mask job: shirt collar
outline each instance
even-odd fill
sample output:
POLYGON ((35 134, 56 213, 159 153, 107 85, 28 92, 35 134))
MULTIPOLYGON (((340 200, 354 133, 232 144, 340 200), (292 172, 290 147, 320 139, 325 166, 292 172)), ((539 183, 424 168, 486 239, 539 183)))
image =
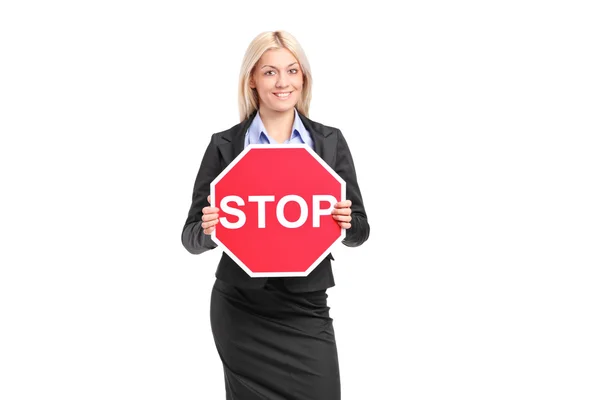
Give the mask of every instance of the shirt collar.
MULTIPOLYGON (((256 115, 253 120, 247 132, 249 143, 261 143, 260 137, 264 135, 265 142, 272 143, 269 136, 260 117, 260 113, 257 111, 256 115)), ((296 135, 299 135, 303 143, 307 143, 311 140, 308 132, 304 125, 299 117, 298 111, 294 108, 295 115, 290 140, 296 135)))

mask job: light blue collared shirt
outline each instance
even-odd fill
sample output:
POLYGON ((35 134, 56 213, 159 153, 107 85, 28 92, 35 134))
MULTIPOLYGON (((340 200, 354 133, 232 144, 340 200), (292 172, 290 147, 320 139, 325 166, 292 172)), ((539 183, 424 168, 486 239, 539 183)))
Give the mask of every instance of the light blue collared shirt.
MULTIPOLYGON (((264 126, 259 112, 258 111, 246 133, 244 146, 246 147, 251 144, 277 144, 277 142, 269 136, 264 126)), ((314 143, 310 134, 303 124, 296 109, 294 107, 295 117, 290 138, 282 144, 305 144, 314 150, 314 143)))

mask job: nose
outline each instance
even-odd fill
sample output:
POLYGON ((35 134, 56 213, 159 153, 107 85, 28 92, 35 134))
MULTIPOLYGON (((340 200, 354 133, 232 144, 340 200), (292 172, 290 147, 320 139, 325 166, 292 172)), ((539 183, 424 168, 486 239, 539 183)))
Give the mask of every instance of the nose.
POLYGON ((276 87, 279 88, 284 88, 288 86, 288 78, 286 74, 278 74, 278 78, 276 82, 276 87))

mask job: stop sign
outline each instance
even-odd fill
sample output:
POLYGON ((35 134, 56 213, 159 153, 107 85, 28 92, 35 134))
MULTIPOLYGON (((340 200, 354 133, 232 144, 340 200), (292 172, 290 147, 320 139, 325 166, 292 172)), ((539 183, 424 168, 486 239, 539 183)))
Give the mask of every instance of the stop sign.
POLYGON ((252 277, 280 277, 307 276, 326 256, 335 243, 343 239, 345 232, 331 216, 334 204, 345 199, 345 182, 307 145, 248 145, 211 184, 211 196, 212 206, 220 208, 219 219, 212 237, 232 259, 252 277))

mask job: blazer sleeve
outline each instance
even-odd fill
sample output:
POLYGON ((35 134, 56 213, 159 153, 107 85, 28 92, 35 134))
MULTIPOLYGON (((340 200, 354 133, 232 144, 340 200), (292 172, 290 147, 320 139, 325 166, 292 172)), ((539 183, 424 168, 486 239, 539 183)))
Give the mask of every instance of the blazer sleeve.
POLYGON ((360 189, 358 185, 355 167, 351 153, 347 143, 343 135, 339 129, 336 129, 337 137, 337 151, 335 165, 335 170, 346 183, 346 198, 352 202, 351 209, 352 215, 351 228, 346 231, 346 235, 342 242, 345 245, 349 247, 356 247, 365 242, 368 238, 370 233, 370 229, 360 189))
POLYGON ((195 182, 193 189, 191 206, 182 232, 181 238, 183 246, 192 254, 200 254, 218 246, 212 239, 210 235, 206 235, 202 227, 202 209, 209 205, 207 197, 210 193, 210 184, 218 175, 221 171, 221 165, 219 157, 219 153, 216 144, 217 135, 213 134, 203 157, 195 182))

